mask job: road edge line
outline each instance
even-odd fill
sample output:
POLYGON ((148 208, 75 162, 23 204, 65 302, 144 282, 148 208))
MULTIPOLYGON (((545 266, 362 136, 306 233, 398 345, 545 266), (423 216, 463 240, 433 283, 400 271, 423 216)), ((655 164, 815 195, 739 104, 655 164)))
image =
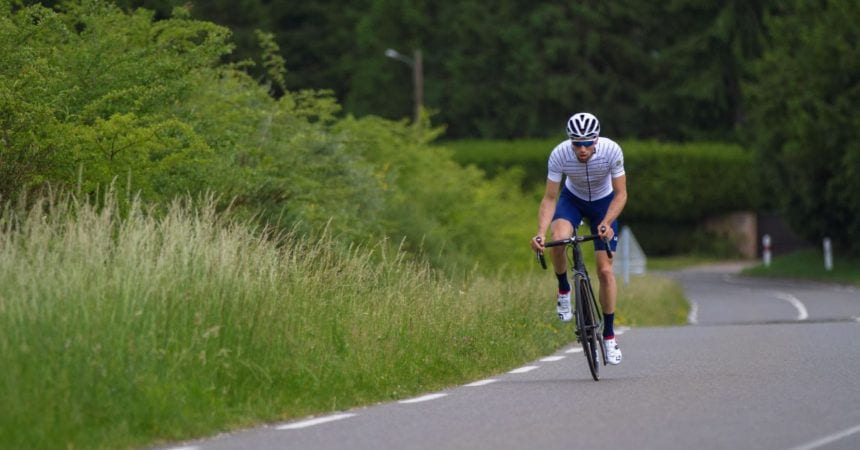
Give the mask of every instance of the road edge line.
POLYGON ((860 432, 860 425, 858 425, 853 427, 824 437, 819 439, 797 447, 795 447, 791 450, 812 450, 827 445, 856 433, 860 432))

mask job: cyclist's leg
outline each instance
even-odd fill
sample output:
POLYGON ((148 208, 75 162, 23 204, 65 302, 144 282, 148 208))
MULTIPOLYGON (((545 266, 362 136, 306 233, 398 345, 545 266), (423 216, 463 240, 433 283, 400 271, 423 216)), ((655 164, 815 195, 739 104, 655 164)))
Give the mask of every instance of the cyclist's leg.
MULTIPOLYGON (((600 281, 599 298, 604 314, 614 314, 616 305, 617 293, 617 287, 613 269, 613 260, 609 258, 606 249, 606 244, 599 240, 595 242, 595 253, 598 277, 600 281)), ((591 231, 593 234, 597 234, 597 226, 603 219, 608 209, 608 207, 614 195, 610 195, 601 199, 590 203, 586 215, 590 223, 591 231)), ((616 251, 618 235, 618 223, 616 219, 611 225, 615 233, 615 235, 609 244, 612 251, 616 251)))
POLYGON ((608 256, 606 250, 600 250, 595 253, 596 257, 597 271, 600 282, 599 297, 604 314, 614 314, 617 300, 617 287, 612 265, 612 261, 608 256))
MULTIPOLYGON (((572 236, 574 231, 574 227, 582 221, 583 214, 575 203, 575 198, 566 188, 562 188, 551 225, 552 237, 553 240, 559 240, 568 238, 572 236)), ((566 265, 565 250, 563 246, 552 247, 552 258, 555 271, 556 274, 566 273, 567 269, 566 265)))
MULTIPOLYGON (((569 220, 565 218, 557 218, 552 221, 551 225, 552 239, 557 240, 565 239, 573 235, 573 226, 569 220)), ((567 268, 565 254, 564 255, 565 247, 563 246, 551 247, 553 265, 556 274, 560 274, 566 272, 567 268)))
MULTIPOLYGON (((615 365, 620 364, 622 357, 621 352, 615 339, 613 327, 617 296, 617 288, 616 281, 612 267, 612 261, 606 252, 607 244, 598 240, 595 244, 595 252, 598 275, 600 282, 600 292, 599 296, 603 312, 604 327, 603 333, 606 362, 615 365)), ((602 222, 611 201, 614 195, 610 194, 609 196, 589 204, 586 213, 590 223, 592 233, 597 234, 597 225, 602 222)), ((616 236, 609 242, 609 246, 614 253, 617 246, 618 224, 616 220, 611 224, 616 236)))
MULTIPOLYGON (((557 313, 559 318, 562 322, 569 322, 573 317, 573 312, 571 306, 571 288, 566 267, 566 258, 564 252, 564 246, 551 247, 553 265, 558 284, 558 294, 556 298, 557 313)), ((572 226, 568 220, 564 218, 556 218, 551 224, 553 240, 563 239, 569 237, 572 232, 572 226)))

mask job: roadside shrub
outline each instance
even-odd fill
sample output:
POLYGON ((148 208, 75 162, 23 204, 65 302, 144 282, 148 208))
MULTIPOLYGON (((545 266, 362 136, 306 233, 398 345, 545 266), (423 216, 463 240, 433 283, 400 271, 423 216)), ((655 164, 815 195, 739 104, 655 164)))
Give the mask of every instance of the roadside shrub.
POLYGON ((752 155, 737 145, 716 143, 670 144, 649 141, 622 143, 625 153, 625 164, 628 175, 628 186, 631 190, 630 200, 625 211, 628 220, 659 220, 694 223, 707 217, 742 210, 755 210, 759 203, 759 189, 752 155))
MULTIPOLYGON (((157 22, 152 12, 140 9, 128 14, 105 0, 68 1, 57 11, 38 5, 14 8, 0 1, 0 133, 0 198, 7 199, 50 185, 72 190, 83 196, 115 189, 121 202, 139 195, 146 204, 167 204, 176 196, 214 192, 240 216, 310 236, 326 229, 350 243, 372 243, 384 238, 403 243, 402 248, 430 259, 435 266, 462 271, 476 265, 493 270, 529 262, 528 245, 519 239, 532 231, 524 196, 501 181, 486 181, 479 170, 463 168, 451 160, 450 153, 428 145, 440 132, 431 128, 429 118, 418 124, 380 119, 344 117, 331 91, 285 91, 279 98, 236 65, 224 65, 219 59, 230 52, 229 29, 179 16, 157 22), (490 246, 485 241, 489 232, 498 238, 490 246)), ((285 72, 274 43, 261 33, 266 71, 277 84, 285 72)), ((505 177, 519 183, 517 174, 505 177)))

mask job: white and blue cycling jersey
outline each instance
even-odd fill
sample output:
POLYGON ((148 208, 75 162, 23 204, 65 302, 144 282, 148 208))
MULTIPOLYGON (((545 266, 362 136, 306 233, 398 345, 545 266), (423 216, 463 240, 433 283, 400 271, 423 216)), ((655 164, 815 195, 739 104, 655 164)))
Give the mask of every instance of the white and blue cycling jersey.
POLYGON ((612 193, 611 179, 625 175, 622 150, 620 146, 610 138, 601 137, 597 140, 595 152, 587 162, 580 162, 577 158, 574 149, 570 140, 566 140, 557 145, 550 155, 548 163, 548 179, 554 182, 561 182, 563 174, 567 176, 565 187, 572 193, 583 200, 592 201, 602 199, 612 193))

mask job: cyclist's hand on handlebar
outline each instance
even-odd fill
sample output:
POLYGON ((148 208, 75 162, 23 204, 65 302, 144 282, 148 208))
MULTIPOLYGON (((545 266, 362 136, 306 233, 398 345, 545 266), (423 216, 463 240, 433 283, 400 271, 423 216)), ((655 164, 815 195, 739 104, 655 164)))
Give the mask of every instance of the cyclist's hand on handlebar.
POLYGON ((601 223, 598 227, 598 235, 602 240, 607 241, 611 240, 614 236, 614 231, 612 227, 605 223, 601 223))
POLYGON ((534 236, 531 240, 531 246, 534 251, 538 252, 542 252, 545 250, 544 245, 544 241, 542 237, 540 236, 534 236))

